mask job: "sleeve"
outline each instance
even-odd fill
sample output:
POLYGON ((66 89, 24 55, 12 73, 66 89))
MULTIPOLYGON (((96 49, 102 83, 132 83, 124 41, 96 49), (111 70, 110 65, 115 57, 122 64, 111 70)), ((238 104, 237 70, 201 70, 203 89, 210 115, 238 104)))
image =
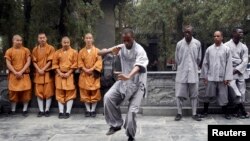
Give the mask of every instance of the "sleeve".
POLYGON ((140 73, 145 73, 147 68, 148 62, 149 62, 148 59, 147 55, 144 49, 141 49, 137 52, 136 59, 134 66, 139 66, 140 68, 140 73))
POLYGON ((49 54, 47 60, 48 61, 52 61, 53 60, 53 56, 55 52, 55 50, 53 46, 51 46, 50 49, 49 54))
POLYGON ((31 57, 32 55, 32 60, 33 62, 37 62, 36 51, 36 47, 32 50, 32 54, 31 57))
POLYGON ((58 69, 59 67, 59 63, 58 52, 55 52, 53 57, 52 64, 52 69, 58 69))
POLYGON ((10 61, 12 60, 11 57, 12 59, 11 53, 11 49, 8 49, 5 54, 4 58, 5 58, 10 61))
POLYGON ((232 57, 231 52, 228 48, 227 53, 226 64, 225 73, 224 80, 233 80, 233 72, 232 57))
POLYGON ((179 64, 179 58, 178 54, 179 50, 179 44, 177 43, 175 51, 175 62, 178 67, 179 64))
POLYGON ((202 65, 201 71, 200 78, 204 78, 207 79, 208 77, 209 62, 209 48, 208 48, 205 53, 205 54, 202 65))
POLYGON ((248 49, 245 45, 241 55, 242 62, 237 66, 236 67, 235 69, 238 70, 242 75, 244 73, 247 67, 248 61, 248 49))
POLYGON ((197 65, 200 66, 202 56, 201 47, 201 43, 199 41, 198 48, 198 52, 197 65))
MULTIPOLYGON (((97 59, 95 63, 93 68, 95 68, 93 69, 99 72, 101 72, 103 66, 102 61, 103 63, 102 58, 102 57, 97 54, 96 53, 97 59)), ((98 48, 97 53, 99 50, 98 48)))
POLYGON ((27 58, 31 56, 31 53, 29 49, 27 48, 25 49, 26 55, 26 59, 29 59, 27 58))
POLYGON ((83 52, 82 54, 82 52, 84 51, 80 50, 80 52, 78 54, 78 68, 83 68, 84 67, 84 63, 82 59, 83 52))
POLYGON ((74 50, 73 55, 73 59, 72 64, 70 68, 73 69, 77 69, 78 67, 78 54, 76 50, 74 50))

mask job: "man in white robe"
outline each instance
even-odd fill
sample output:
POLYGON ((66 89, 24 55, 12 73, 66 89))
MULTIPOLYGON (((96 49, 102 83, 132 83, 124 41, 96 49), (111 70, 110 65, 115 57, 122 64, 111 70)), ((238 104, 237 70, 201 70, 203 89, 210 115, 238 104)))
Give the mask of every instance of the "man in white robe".
POLYGON ((245 79, 248 79, 249 77, 247 70, 248 58, 248 49, 246 45, 241 42, 240 41, 243 36, 243 30, 240 28, 234 28, 232 34, 232 39, 225 43, 225 45, 229 47, 231 51, 232 56, 233 70, 233 80, 231 81, 229 86, 231 87, 233 91, 229 91, 233 98, 233 101, 236 105, 235 112, 236 116, 243 118, 249 118, 249 116, 245 109, 244 105, 243 105, 245 101, 245 96, 246 88, 245 79))
POLYGON ((221 107, 226 119, 231 119, 227 109, 228 101, 228 85, 231 79, 232 81, 233 79, 233 73, 232 58, 231 53, 229 48, 223 44, 223 36, 221 31, 216 31, 214 34, 214 44, 207 48, 203 62, 200 78, 203 78, 206 86, 204 109, 201 117, 205 117, 207 114, 209 103, 213 101, 216 99, 218 103, 221 107))
POLYGON ((202 121, 199 117, 196 112, 197 108, 197 100, 198 92, 199 78, 198 73, 199 65, 201 61, 201 44, 198 40, 193 37, 192 38, 193 28, 190 26, 186 26, 183 31, 184 33, 184 37, 182 40, 177 43, 175 55, 175 61, 177 65, 177 70, 176 79, 175 90, 177 106, 178 112, 175 118, 176 122, 177 121, 181 120, 182 116, 182 102, 188 98, 190 98, 191 102, 192 110, 192 118, 197 121, 202 121))
POLYGON ((110 135, 115 133, 115 132, 120 130, 122 125, 125 127, 126 133, 128 137, 128 141, 133 141, 136 133, 137 124, 136 126, 136 114, 138 113, 141 101, 146 92, 147 67, 148 63, 148 58, 146 53, 142 46, 137 43, 134 39, 134 33, 132 29, 127 28, 123 30, 122 36, 123 40, 123 44, 119 45, 115 47, 100 51, 98 55, 103 55, 109 53, 118 54, 120 57, 122 69, 121 72, 117 72, 117 76, 118 80, 115 83, 104 96, 104 113, 106 121, 110 128, 106 135, 110 135), (121 115, 120 106, 123 101, 129 101, 128 112, 126 116, 125 123, 124 122, 121 115))

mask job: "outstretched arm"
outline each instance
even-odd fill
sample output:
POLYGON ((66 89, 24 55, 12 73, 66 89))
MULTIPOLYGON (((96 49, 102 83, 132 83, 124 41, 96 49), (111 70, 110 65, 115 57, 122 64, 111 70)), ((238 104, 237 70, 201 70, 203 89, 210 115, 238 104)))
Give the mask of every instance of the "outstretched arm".
POLYGON ((98 51, 98 55, 104 56, 110 53, 114 53, 112 54, 117 55, 122 47, 125 45, 123 44, 121 44, 107 49, 103 49, 98 51))

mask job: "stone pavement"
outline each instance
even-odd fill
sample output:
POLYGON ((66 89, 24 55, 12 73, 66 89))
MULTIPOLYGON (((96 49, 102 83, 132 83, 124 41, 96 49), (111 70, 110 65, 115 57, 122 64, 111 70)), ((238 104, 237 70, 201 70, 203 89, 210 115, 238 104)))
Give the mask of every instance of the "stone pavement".
MULTIPOLYGON (((124 129, 111 136, 106 136, 105 134, 109 127, 106 125, 103 114, 98 114, 96 118, 85 118, 83 114, 72 114, 69 119, 58 119, 57 114, 53 114, 47 118, 45 117, 37 118, 35 113, 31 113, 28 117, 24 117, 20 114, 14 115, 16 116, 7 117, 3 115, 0 115, 0 141, 126 141, 125 131, 124 129)), ((179 122, 174 121, 174 116, 148 116, 138 115, 137 122, 138 120, 138 125, 136 139, 138 141, 207 141, 207 124, 250 124, 250 119, 242 119, 232 118, 232 120, 226 120, 220 115, 210 115, 202 121, 198 122, 191 119, 191 117, 185 117, 179 122)))

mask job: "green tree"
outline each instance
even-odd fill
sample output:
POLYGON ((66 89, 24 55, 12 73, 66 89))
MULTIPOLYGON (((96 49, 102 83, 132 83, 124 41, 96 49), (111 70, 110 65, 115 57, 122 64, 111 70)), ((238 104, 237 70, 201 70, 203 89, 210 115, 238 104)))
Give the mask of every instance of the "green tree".
POLYGON ((182 26, 185 25, 190 24, 194 27, 195 31, 195 36, 206 46, 212 43, 212 35, 215 30, 222 30, 227 40, 230 36, 231 31, 232 27, 239 26, 243 26, 244 29, 249 29, 249 19, 247 22, 247 18, 250 15, 249 10, 249 0, 219 0, 221 1, 213 0, 146 0, 140 0, 135 3, 135 1, 127 0, 123 8, 127 11, 119 21, 123 23, 118 24, 124 27, 124 26, 128 26, 132 27, 136 30, 137 34, 137 38, 141 43, 147 44, 148 35, 156 35, 159 39, 158 60, 160 61, 159 66, 160 70, 164 70, 166 62, 166 59, 173 59, 174 55, 175 47, 176 43, 182 38, 182 26))

